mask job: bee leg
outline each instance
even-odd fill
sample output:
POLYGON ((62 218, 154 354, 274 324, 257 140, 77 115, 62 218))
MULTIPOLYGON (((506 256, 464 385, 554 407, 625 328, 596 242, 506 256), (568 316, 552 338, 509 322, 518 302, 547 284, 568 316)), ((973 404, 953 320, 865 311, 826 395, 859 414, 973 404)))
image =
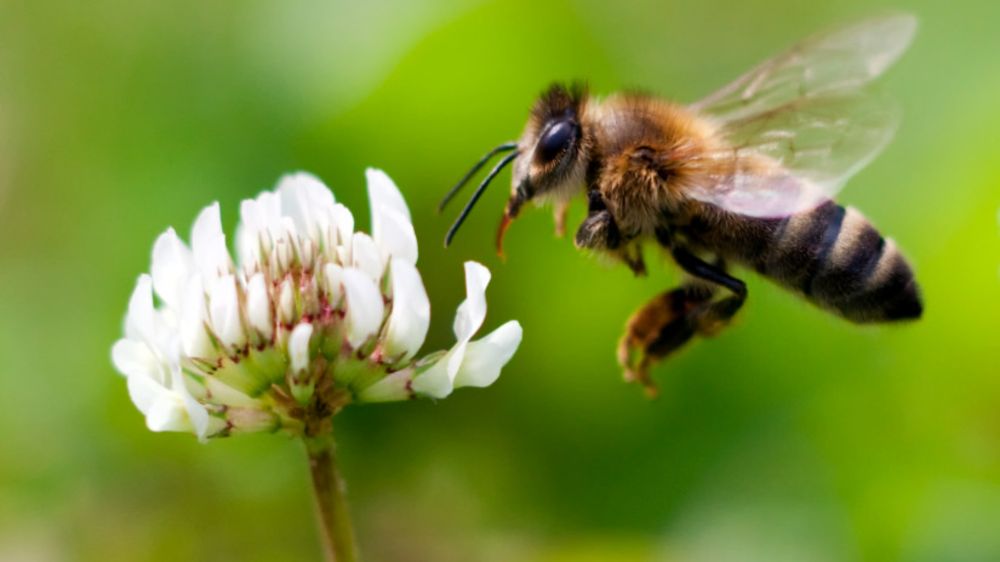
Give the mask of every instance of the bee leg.
POLYGON ((560 200, 555 203, 554 210, 555 236, 561 238, 565 235, 566 227, 566 222, 570 204, 569 200, 560 200))
POLYGON ((577 231, 574 241, 576 246, 581 249, 612 251, 618 250, 622 244, 621 234, 610 212, 605 209, 589 215, 581 224, 577 231))
POLYGON ((605 252, 625 263, 633 272, 637 276, 645 276, 646 268, 639 245, 631 243, 632 237, 624 236, 610 211, 607 208, 600 193, 592 189, 589 193, 588 215, 578 229, 574 240, 577 248, 605 252))
POLYGON ((619 256, 632 271, 636 277, 642 277, 646 275, 647 271, 643 256, 641 251, 641 247, 637 244, 632 244, 623 248, 619 256))
POLYGON ((725 273, 724 263, 708 264, 683 247, 673 246, 672 252, 678 264, 695 279, 676 289, 663 293, 647 303, 630 318, 618 347, 618 361, 625 371, 626 380, 641 383, 649 396, 655 396, 657 390, 649 375, 650 367, 679 349, 695 335, 712 336, 725 327, 745 302, 747 294, 745 283, 725 273), (715 299, 718 288, 726 289, 731 295, 720 299, 715 299))
POLYGON ((675 261, 689 274, 707 283, 727 289, 732 295, 713 302, 707 302, 691 311, 691 320, 699 334, 705 336, 713 336, 723 329, 743 305, 747 296, 747 290, 744 282, 727 274, 721 260, 716 264, 710 264, 702 260, 682 246, 676 246, 671 249, 675 261))
POLYGON ((657 394, 657 389, 649 374, 649 370, 653 363, 660 361, 681 347, 697 333, 698 327, 693 312, 711 300, 713 292, 711 288, 698 284, 688 284, 663 293, 652 299, 633 314, 627 323, 625 333, 618 344, 618 361, 623 368, 626 381, 640 383, 651 398, 657 394))

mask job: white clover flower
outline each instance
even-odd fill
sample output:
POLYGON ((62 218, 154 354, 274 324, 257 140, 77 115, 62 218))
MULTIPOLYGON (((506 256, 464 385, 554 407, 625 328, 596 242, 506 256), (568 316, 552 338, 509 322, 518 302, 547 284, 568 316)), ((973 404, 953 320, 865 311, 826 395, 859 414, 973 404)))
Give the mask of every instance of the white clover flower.
POLYGON ((511 320, 478 341, 470 340, 484 323, 489 270, 474 261, 465 264, 467 298, 459 307, 453 327, 458 342, 452 349, 414 360, 425 338, 430 320, 430 304, 416 265, 417 242, 406 203, 391 179, 380 170, 369 169, 366 174, 372 217, 372 233, 355 232, 353 216, 321 181, 305 172, 282 177, 277 188, 242 202, 236 237, 237 261, 229 257, 217 202, 203 209, 193 225, 190 248, 169 228, 154 242, 151 272, 140 276, 129 303, 124 336, 112 348, 113 365, 126 376, 130 395, 152 431, 190 431, 202 439, 244 432, 281 430, 306 436, 324 432, 331 416, 348 403, 397 401, 417 397, 444 398, 459 386, 490 386, 518 347, 522 333, 519 323, 511 320))

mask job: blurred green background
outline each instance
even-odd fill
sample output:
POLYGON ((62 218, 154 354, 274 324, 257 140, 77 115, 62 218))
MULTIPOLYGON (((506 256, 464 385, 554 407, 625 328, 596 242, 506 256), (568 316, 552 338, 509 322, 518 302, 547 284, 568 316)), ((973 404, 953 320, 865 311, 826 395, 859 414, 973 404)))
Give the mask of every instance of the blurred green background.
POLYGON ((435 311, 426 350, 450 346, 452 312, 462 297, 461 261, 477 258, 494 271, 487 328, 514 317, 524 324, 525 343, 494 388, 463 391, 444 401, 351 408, 337 418, 337 433, 366 561, 1000 561, 1000 158, 1000 38, 1000 5, 991 0, 898 4, 920 16, 922 26, 913 47, 880 85, 903 103, 905 118, 896 140, 842 195, 898 241, 915 265, 926 299, 926 317, 915 325, 862 329, 831 317, 750 273, 751 298, 737 325, 713 341, 702 341, 655 371, 663 396, 653 403, 621 380, 613 349, 629 312, 678 280, 673 268, 649 252, 651 274, 643 279, 578 254, 568 239, 554 239, 549 212, 527 213, 510 231, 507 264, 493 257, 492 235, 506 197, 507 174, 485 198, 450 251, 439 244, 452 216, 435 216, 435 201, 485 149, 518 135, 533 97, 552 80, 587 79, 597 94, 635 86, 692 102, 797 39, 836 22, 874 12, 873 2, 720 1, 668 2, 413 0, 402 2, 97 2, 2 2, 0 8, 0 428, 0 560, 315 560, 318 554, 304 453, 296 442, 270 434, 198 444, 190 435, 149 433, 108 359, 136 276, 148 268, 153 238, 169 224, 186 233, 199 208, 219 199, 228 231, 235 225, 239 200, 270 187, 283 172, 305 168, 322 177, 368 229, 362 170, 369 165, 385 168, 407 196, 421 243, 420 265, 435 311))

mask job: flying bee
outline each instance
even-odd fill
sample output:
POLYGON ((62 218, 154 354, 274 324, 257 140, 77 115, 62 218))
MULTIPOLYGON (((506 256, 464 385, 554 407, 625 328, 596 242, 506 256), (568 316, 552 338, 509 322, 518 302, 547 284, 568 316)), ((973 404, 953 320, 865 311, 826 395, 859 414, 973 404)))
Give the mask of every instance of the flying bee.
POLYGON ((520 140, 499 145, 480 160, 445 197, 442 206, 495 155, 508 153, 488 174, 447 234, 446 246, 492 179, 507 165, 513 163, 512 189, 496 239, 499 253, 508 227, 526 202, 547 202, 555 205, 557 232, 563 228, 568 201, 585 192, 589 211, 576 233, 575 246, 613 256, 639 274, 646 272, 640 245, 652 241, 665 250, 685 273, 685 283, 656 297, 632 314, 619 345, 618 357, 627 377, 655 391, 649 376, 650 365, 679 349, 695 335, 712 336, 728 324, 747 299, 746 283, 728 273, 729 264, 751 268, 815 304, 856 323, 888 322, 920 318, 922 303, 912 269, 891 239, 884 238, 858 210, 838 205, 832 199, 851 176, 872 160, 889 141, 899 121, 896 106, 866 87, 899 58, 917 30, 914 16, 899 13, 880 16, 819 34, 766 61, 713 94, 691 105, 682 105, 644 94, 624 93, 597 100, 582 87, 553 85, 537 99, 520 140))

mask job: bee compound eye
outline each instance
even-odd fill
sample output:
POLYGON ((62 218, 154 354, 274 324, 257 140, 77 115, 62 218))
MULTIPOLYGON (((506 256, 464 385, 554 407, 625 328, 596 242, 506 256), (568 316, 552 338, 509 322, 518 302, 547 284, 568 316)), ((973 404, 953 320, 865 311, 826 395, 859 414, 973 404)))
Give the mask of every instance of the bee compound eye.
POLYGON ((548 162, 553 160, 564 150, 568 147, 574 137, 575 127, 573 123, 569 121, 559 121, 547 128, 538 142, 536 153, 538 159, 542 162, 548 162))

